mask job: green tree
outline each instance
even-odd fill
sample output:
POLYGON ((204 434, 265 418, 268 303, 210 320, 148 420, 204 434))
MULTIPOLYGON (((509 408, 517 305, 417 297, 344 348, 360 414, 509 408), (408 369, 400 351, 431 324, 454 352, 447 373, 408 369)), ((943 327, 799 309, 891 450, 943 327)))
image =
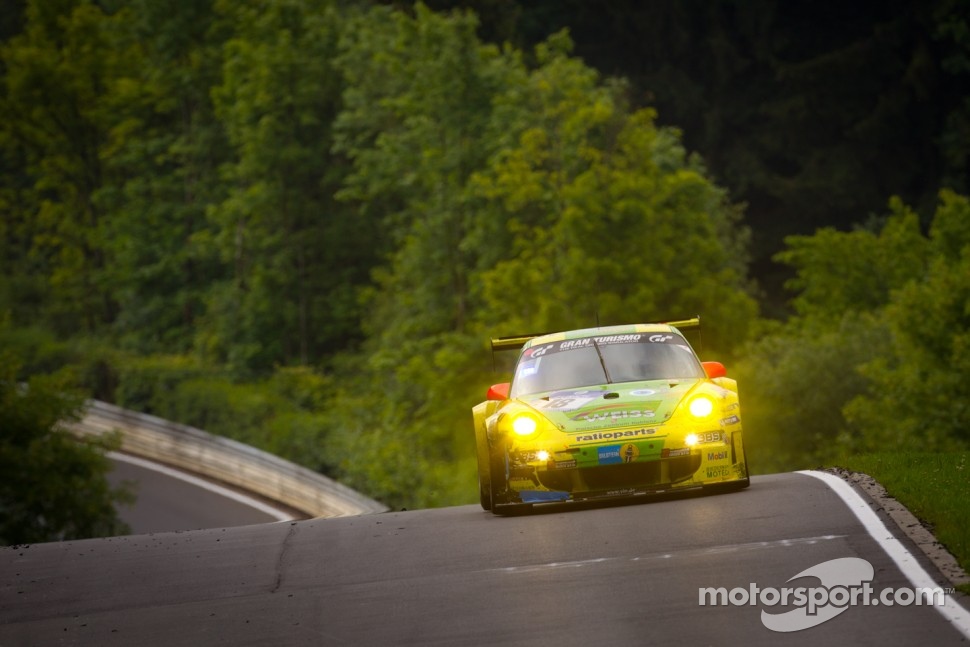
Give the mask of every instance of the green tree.
POLYGON ((758 326, 752 336, 752 341, 743 347, 734 377, 738 380, 745 424, 745 448, 756 472, 765 473, 818 467, 831 460, 843 450, 859 446, 860 428, 847 420, 845 407, 855 397, 868 391, 872 383, 858 370, 861 366, 889 352, 890 334, 878 313, 851 310, 832 318, 814 317, 758 326))
POLYGON ((132 501, 127 490, 111 488, 104 477, 111 466, 103 453, 109 444, 81 442, 64 430, 62 425, 80 416, 82 400, 65 392, 67 382, 63 376, 32 377, 25 385, 18 381, 18 359, 9 347, 0 351, 0 467, 0 543, 9 545, 125 534, 129 529, 118 519, 114 504, 132 501))
POLYGON ((223 125, 217 120, 209 93, 221 76, 221 49, 226 30, 209 1, 170 4, 141 0, 127 0, 115 18, 116 37, 131 65, 108 86, 100 98, 112 120, 102 158, 108 172, 96 196, 106 215, 105 238, 112 262, 107 272, 118 312, 111 331, 124 349, 140 353, 181 353, 191 349, 211 285, 227 274, 216 252, 204 242, 212 237, 205 209, 224 198, 225 191, 217 169, 230 155, 223 125))
POLYGON ((338 467, 346 480, 395 506, 439 505, 464 501, 471 487, 461 483, 471 472, 454 468, 460 457, 474 458, 467 432, 467 407, 486 363, 473 358, 481 352, 481 339, 470 333, 474 312, 469 281, 480 250, 468 240, 476 215, 467 186, 472 173, 481 168, 496 143, 484 136, 490 126, 491 102, 509 72, 509 57, 479 43, 472 14, 438 15, 417 4, 414 16, 379 8, 357 17, 345 30, 338 65, 347 82, 343 109, 336 122, 336 145, 353 163, 340 196, 366 215, 382 209, 381 232, 392 247, 385 266, 375 273, 376 287, 368 294, 367 341, 362 354, 345 360, 341 366, 353 376, 343 381, 333 409, 340 431, 333 440, 333 455, 344 457, 338 467))
POLYGON ((109 260, 105 242, 105 214, 95 197, 105 178, 103 156, 111 119, 100 99, 111 81, 121 75, 128 60, 114 38, 114 24, 121 16, 109 16, 95 4, 65 0, 55 3, 30 1, 26 8, 26 30, 8 41, 0 49, 4 71, 0 102, 0 142, 4 147, 8 166, 13 161, 23 163, 23 170, 4 180, 3 209, 10 214, 7 234, 23 246, 13 258, 26 263, 15 270, 19 277, 8 297, 23 298, 27 305, 42 301, 40 312, 22 311, 17 300, 5 305, 12 310, 16 321, 25 321, 27 314, 39 314, 41 321, 65 334, 80 331, 97 332, 113 321, 118 308, 105 275, 109 260))
POLYGON ((945 163, 942 185, 965 194, 970 190, 970 95, 964 91, 970 81, 970 17, 957 2, 942 2, 935 15, 936 23, 935 39, 942 42, 944 50, 940 63, 953 90, 951 100, 945 103, 946 114, 941 134, 938 140, 945 163))
POLYGON ((813 236, 793 236, 786 239, 787 249, 776 255, 777 260, 795 269, 796 275, 786 286, 798 295, 791 301, 796 313, 802 317, 835 318, 848 311, 870 311, 888 303, 891 292, 923 272, 929 250, 928 242, 921 232, 918 215, 895 197, 889 203, 890 215, 883 221, 872 220, 870 227, 843 232, 828 228, 819 229, 813 236))
POLYGON ((529 81, 537 122, 523 132, 517 145, 502 152, 479 180, 492 205, 490 222, 507 220, 511 242, 505 258, 480 274, 484 295, 483 317, 491 324, 518 330, 557 330, 601 324, 678 319, 700 313, 712 323, 705 342, 723 351, 743 336, 757 308, 746 283, 746 230, 740 226, 740 211, 728 203, 725 192, 708 180, 698 159, 687 155, 675 130, 656 128, 652 110, 629 112, 619 86, 602 83, 580 63, 552 47, 539 50, 540 66, 529 81))
POLYGON ((223 167, 223 177, 230 189, 227 198, 209 211, 217 233, 213 242, 231 272, 230 281, 214 287, 207 324, 199 338, 203 350, 242 369, 267 371, 276 363, 289 364, 318 362, 359 340, 358 286, 367 280, 378 248, 373 223, 333 198, 346 171, 344 159, 330 152, 333 142, 332 125, 340 105, 342 78, 332 65, 343 23, 335 2, 294 0, 240 5, 229 1, 219 5, 234 33, 224 46, 223 82, 213 89, 217 113, 226 126, 236 159, 223 167))
POLYGON ((767 329, 744 349, 740 375, 746 423, 754 447, 764 451, 758 469, 784 469, 813 466, 835 458, 842 452, 876 450, 903 445, 930 451, 966 445, 967 410, 959 393, 967 377, 968 277, 966 257, 970 248, 969 207, 966 198, 944 190, 928 237, 921 232, 916 214, 894 197, 887 219, 868 228, 845 233, 823 228, 815 236, 788 238, 789 248, 778 257, 795 268, 796 277, 789 285, 800 292, 793 301, 797 316, 767 329))
POLYGON ((568 28, 576 41, 576 54, 603 74, 622 75, 630 81, 633 105, 657 108, 660 124, 681 127, 687 148, 700 152, 714 177, 731 191, 732 199, 746 203, 745 220, 752 227, 752 272, 764 289, 763 310, 776 317, 787 316, 783 283, 790 275, 787 267, 771 262, 788 234, 808 235, 824 225, 844 230, 882 208, 888 195, 899 195, 929 222, 939 186, 966 193, 970 179, 970 34, 966 5, 958 0, 911 2, 862 1, 823 4, 809 0, 654 0, 650 2, 561 0, 427 0, 434 9, 474 8, 482 18, 481 35, 490 42, 511 42, 526 50, 559 29, 568 28))
POLYGON ((428 333, 463 330, 469 319, 468 270, 475 265, 475 252, 463 242, 472 226, 473 212, 464 188, 473 172, 481 168, 494 144, 482 135, 489 124, 492 98, 506 75, 505 59, 493 48, 482 47, 475 34, 476 20, 472 14, 437 15, 418 3, 414 19, 401 12, 376 9, 353 22, 346 31, 339 66, 347 81, 343 109, 335 123, 337 148, 351 158, 353 166, 340 196, 366 210, 383 209, 382 233, 393 246, 387 270, 376 275, 380 295, 369 303, 374 313, 370 321, 379 324, 370 331, 385 338, 388 346, 428 333))
POLYGON ((917 451, 937 451, 970 447, 970 408, 964 395, 970 375, 970 222, 970 199, 944 190, 930 230, 929 244, 932 251, 923 271, 918 267, 910 268, 914 277, 893 294, 883 314, 892 333, 891 351, 862 365, 861 372, 871 381, 872 387, 848 404, 845 415, 865 436, 858 444, 865 449, 907 447, 917 451))

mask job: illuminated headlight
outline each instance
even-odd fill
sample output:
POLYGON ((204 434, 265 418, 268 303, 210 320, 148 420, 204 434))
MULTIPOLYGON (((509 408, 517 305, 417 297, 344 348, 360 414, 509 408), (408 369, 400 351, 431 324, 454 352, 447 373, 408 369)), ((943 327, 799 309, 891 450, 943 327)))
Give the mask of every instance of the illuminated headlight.
POLYGON ((685 443, 690 447, 696 445, 699 441, 697 434, 692 433, 687 435, 685 439, 685 443))
POLYGON ((712 399, 706 396, 697 396, 690 402, 689 407, 690 413, 697 418, 705 418, 713 412, 714 408, 714 403, 712 399))
POLYGON ((521 414, 512 419, 512 428, 515 433, 521 436, 527 436, 533 434, 537 428, 537 422, 533 417, 526 414, 521 414))
POLYGON ((550 456, 548 451, 542 450, 536 451, 536 460, 543 462, 548 461, 550 456))

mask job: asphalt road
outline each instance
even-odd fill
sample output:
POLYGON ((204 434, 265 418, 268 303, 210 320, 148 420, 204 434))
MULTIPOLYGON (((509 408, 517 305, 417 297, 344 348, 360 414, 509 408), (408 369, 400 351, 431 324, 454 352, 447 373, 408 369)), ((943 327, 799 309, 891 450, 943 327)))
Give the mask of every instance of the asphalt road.
POLYGON ((137 497, 133 505, 119 505, 118 514, 131 528, 133 534, 241 526, 291 519, 292 515, 275 509, 261 501, 183 472, 136 458, 112 452, 110 456, 113 468, 107 477, 112 486, 128 483, 137 497))
POLYGON ((775 633, 761 623, 761 606, 699 606, 699 588, 781 587, 803 570, 836 558, 860 557, 873 565, 875 590, 910 587, 910 582, 845 504, 825 483, 801 473, 755 477, 751 489, 736 493, 605 507, 551 509, 525 516, 497 517, 471 506, 20 547, 0 549, 0 645, 554 645, 820 645, 966 645, 968 640, 932 606, 855 606, 817 626, 792 633, 775 633))

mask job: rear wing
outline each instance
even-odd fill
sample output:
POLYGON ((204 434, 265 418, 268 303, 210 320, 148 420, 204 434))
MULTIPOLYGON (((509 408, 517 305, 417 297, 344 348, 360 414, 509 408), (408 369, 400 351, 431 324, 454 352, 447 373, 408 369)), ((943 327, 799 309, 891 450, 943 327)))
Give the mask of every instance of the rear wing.
POLYGON ((668 325, 682 331, 689 330, 697 330, 697 351, 700 352, 703 350, 703 342, 700 330, 701 326, 699 314, 693 318, 679 321, 665 322, 668 325))
POLYGON ((665 322, 660 322, 682 330, 689 329, 700 329, 700 316, 698 315, 693 318, 685 320, 665 322))
MULTIPOLYGON (((533 334, 517 335, 505 337, 491 338, 491 348, 493 352, 497 351, 516 350, 521 348, 531 339, 553 333, 535 333, 533 334)), ((679 321, 659 322, 652 322, 650 323, 665 324, 683 330, 700 328, 700 315, 693 318, 679 321)))
POLYGON ((519 335, 495 338, 491 338, 491 347, 492 351, 502 351, 519 349, 530 340, 537 337, 552 333, 535 333, 533 334, 519 335))

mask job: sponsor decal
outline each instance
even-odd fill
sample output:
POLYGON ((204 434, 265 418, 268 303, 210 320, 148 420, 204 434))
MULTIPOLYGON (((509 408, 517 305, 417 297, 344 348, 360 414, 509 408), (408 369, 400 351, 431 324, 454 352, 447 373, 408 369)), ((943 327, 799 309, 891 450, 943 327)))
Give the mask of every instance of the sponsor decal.
POLYGON ((669 458, 681 456, 690 456, 690 448, 681 448, 679 449, 664 449, 662 452, 662 458, 669 458))
POLYGON ((635 396, 648 396, 653 395, 657 393, 657 391, 650 389, 639 389, 630 391, 630 395, 635 396))
POLYGON ((603 412, 593 412, 585 413, 578 417, 574 417, 573 420, 583 420, 588 422, 615 421, 622 419, 633 418, 653 418, 655 414, 654 410, 644 409, 640 410, 639 409, 603 412))
POLYGON ((714 478, 727 477, 731 475, 730 467, 725 466, 716 466, 712 467, 706 467, 706 478, 714 478))
POLYGON ((624 463, 632 463, 639 457, 640 453, 639 449, 634 443, 626 443, 621 449, 620 453, 624 463))
POLYGON ((618 464, 623 462, 621 455, 621 447, 617 445, 598 447, 598 463, 601 465, 618 464))
POLYGON ((541 399, 530 403, 537 409, 566 412, 574 411, 584 406, 597 399, 597 395, 591 396, 550 396, 548 400, 541 399))
POLYGON ((728 426, 740 423, 740 419, 737 415, 733 415, 729 417, 721 420, 720 423, 723 426, 728 426))
POLYGON ((595 338, 596 343, 600 345, 605 345, 621 343, 636 343, 641 339, 642 335, 638 334, 629 334, 625 335, 619 335, 599 337, 595 338))
POLYGON ((698 443, 706 443, 721 442, 726 440, 726 435, 720 432, 705 432, 696 434, 698 439, 698 443))
POLYGON ((571 350, 579 348, 591 347, 594 343, 598 345, 605 345, 625 343, 638 343, 643 335, 637 334, 628 334, 626 335, 618 335, 578 339, 559 342, 558 351, 571 350))
POLYGON ((638 490, 631 488, 625 488, 627 489, 611 490, 606 492, 606 496, 622 496, 635 494, 638 490))
POLYGON ((646 406, 636 409, 631 409, 629 403, 618 403, 599 406, 581 411, 570 418, 574 421, 582 421, 594 423, 599 422, 614 422, 626 420, 632 418, 654 418, 655 414, 654 407, 660 405, 660 401, 643 402, 646 406))
POLYGON ((548 345, 531 348, 524 351, 523 356, 529 358, 537 358, 542 356, 555 346, 553 344, 548 344, 548 345))
POLYGON ((536 361, 532 360, 528 360, 520 363, 518 367, 518 375, 521 377, 527 377, 535 375, 538 369, 536 361))
POLYGON ((569 340, 560 343, 558 351, 569 350, 591 346, 592 342, 591 338, 584 338, 586 339, 569 340))
POLYGON ((534 347, 523 350, 522 360, 540 358, 545 355, 565 351, 587 348, 591 348, 595 345, 603 346, 618 344, 655 343, 673 344, 689 351, 686 341, 679 335, 670 333, 653 334, 649 335, 637 333, 625 334, 588 337, 555 342, 534 347))
POLYGON ((562 461, 554 461, 553 466, 556 469, 562 469, 575 468, 577 465, 577 461, 574 459, 570 460, 562 461))
POLYGON ((707 452, 707 461, 715 461, 724 460, 728 458, 728 452, 726 450, 718 452, 707 452))
POLYGON ((568 397, 577 397, 584 396, 592 398, 598 397, 603 391, 598 391, 586 389, 581 389, 579 390, 569 390, 559 391, 552 393, 548 396, 549 398, 568 397))
POLYGON ((573 441, 577 443, 596 442, 606 440, 617 440, 625 438, 632 438, 650 436, 657 432, 657 428, 642 428, 644 429, 629 430, 610 432, 600 432, 589 434, 582 434, 574 437, 573 441))

